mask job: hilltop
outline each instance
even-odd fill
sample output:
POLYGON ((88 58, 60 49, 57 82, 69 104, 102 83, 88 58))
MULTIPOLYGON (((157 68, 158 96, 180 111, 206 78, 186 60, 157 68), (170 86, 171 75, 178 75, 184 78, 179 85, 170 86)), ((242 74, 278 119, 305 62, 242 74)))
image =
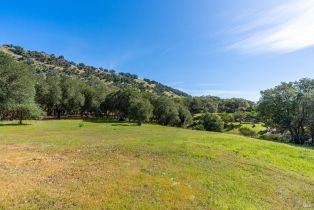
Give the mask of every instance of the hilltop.
POLYGON ((57 74, 70 76, 78 78, 85 81, 89 81, 96 78, 100 80, 105 83, 108 87, 114 90, 127 87, 133 88, 152 93, 158 95, 163 95, 171 97, 175 97, 190 96, 184 92, 165 85, 153 80, 145 79, 141 80, 137 75, 128 73, 118 72, 104 68, 91 66, 81 63, 76 63, 68 60, 63 57, 65 56, 57 56, 53 54, 49 54, 44 52, 34 51, 30 51, 23 48, 19 46, 9 45, 0 45, 0 51, 10 55, 12 57, 17 61, 29 64, 35 67, 37 74, 41 73, 48 74, 57 74))

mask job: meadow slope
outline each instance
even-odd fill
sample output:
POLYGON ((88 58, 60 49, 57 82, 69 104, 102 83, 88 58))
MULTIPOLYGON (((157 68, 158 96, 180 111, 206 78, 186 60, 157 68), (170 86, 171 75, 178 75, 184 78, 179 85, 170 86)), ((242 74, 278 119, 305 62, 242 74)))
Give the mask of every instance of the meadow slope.
POLYGON ((127 123, 106 123, 75 120, 62 120, 60 121, 28 121, 31 125, 19 126, 0 124, 0 208, 41 209, 94 209, 98 208, 109 209, 314 209, 314 150, 282 144, 252 139, 234 135, 205 132, 152 125, 135 126, 127 123))

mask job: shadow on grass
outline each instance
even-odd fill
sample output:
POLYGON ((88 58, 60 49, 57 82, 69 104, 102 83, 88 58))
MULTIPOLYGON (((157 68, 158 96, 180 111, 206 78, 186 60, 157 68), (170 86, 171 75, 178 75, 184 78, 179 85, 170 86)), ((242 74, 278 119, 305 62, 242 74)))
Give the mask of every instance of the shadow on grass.
POLYGON ((127 122, 123 122, 113 119, 103 119, 101 118, 97 119, 89 118, 86 118, 82 119, 84 122, 97 123, 125 123, 127 122))
POLYGON ((121 123, 115 123, 110 126, 139 126, 135 123, 133 124, 131 123, 123 123, 119 122, 121 123))
POLYGON ((23 123, 24 124, 14 123, 3 123, 5 124, 1 123, 0 122, 0 127, 9 126, 29 126, 33 124, 29 124, 23 123))
POLYGON ((134 123, 126 121, 120 121, 116 119, 104 119, 100 118, 100 119, 87 118, 82 120, 85 122, 96 123, 106 123, 113 124, 110 126, 137 126, 137 123, 134 123))

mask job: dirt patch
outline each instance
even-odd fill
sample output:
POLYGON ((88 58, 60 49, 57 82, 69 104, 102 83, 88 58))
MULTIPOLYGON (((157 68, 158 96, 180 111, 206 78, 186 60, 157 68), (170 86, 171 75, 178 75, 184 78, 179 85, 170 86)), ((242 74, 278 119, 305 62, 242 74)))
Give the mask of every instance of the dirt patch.
POLYGON ((50 183, 52 174, 58 173, 64 169, 68 163, 68 158, 61 155, 50 155, 42 151, 42 150, 39 146, 29 145, 1 145, 0 148, 0 202, 10 197, 32 190, 42 182, 50 183))

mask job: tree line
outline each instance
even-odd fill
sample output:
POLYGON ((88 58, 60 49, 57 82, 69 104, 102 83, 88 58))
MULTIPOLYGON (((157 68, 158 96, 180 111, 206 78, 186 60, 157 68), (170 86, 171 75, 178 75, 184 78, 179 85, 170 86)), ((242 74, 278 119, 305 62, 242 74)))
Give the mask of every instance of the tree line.
POLYGON ((45 115, 46 116, 59 118, 71 116, 90 117, 98 117, 115 118, 121 120, 128 120, 137 122, 139 125, 146 121, 159 123, 165 125, 179 126, 186 127, 192 118, 190 112, 184 105, 179 102, 164 96, 159 96, 133 89, 117 89, 109 88, 106 84, 99 80, 84 81, 78 78, 51 73, 44 74, 36 72, 32 66, 18 62, 1 52, 0 57, 0 119, 19 119, 21 124, 23 119, 34 118, 45 115))
MULTIPOLYGON (((114 118, 120 120, 136 121, 139 125, 143 122, 152 122, 172 126, 187 127, 193 125, 193 114, 201 113, 232 112, 248 111, 254 109, 253 103, 242 99, 221 99, 217 97, 178 97, 176 98, 156 95, 148 92, 130 88, 115 88, 109 86, 98 78, 91 80, 86 80, 65 74, 60 74, 56 71, 42 72, 30 65, 16 61, 2 52, 0 55, 0 72, 1 76, 0 85, 0 119, 19 119, 21 124, 23 119, 33 118, 41 116, 60 118, 72 116, 87 117, 95 117, 114 118)), ((212 130, 207 125, 203 129, 212 130)), ((213 119, 219 118, 220 121, 220 116, 216 115, 213 119)))

